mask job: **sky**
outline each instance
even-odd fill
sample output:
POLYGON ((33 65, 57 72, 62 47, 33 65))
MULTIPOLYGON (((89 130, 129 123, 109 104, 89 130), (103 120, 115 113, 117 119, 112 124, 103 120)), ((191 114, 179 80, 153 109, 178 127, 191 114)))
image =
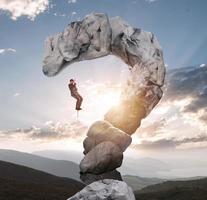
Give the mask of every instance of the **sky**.
POLYGON ((163 49, 165 63, 167 70, 166 82, 164 88, 164 95, 161 101, 152 112, 142 123, 141 127, 133 136, 133 143, 127 154, 132 154, 138 156, 153 156, 165 159, 167 155, 162 152, 172 152, 171 157, 177 158, 181 155, 190 158, 198 152, 207 152, 207 105, 206 101, 207 93, 207 52, 207 28, 206 24, 207 14, 206 10, 207 1, 203 0, 49 0, 0 0, 0 89, 0 135, 1 141, 0 148, 8 148, 31 152, 37 150, 51 149, 78 150, 82 149, 82 141, 89 125, 94 121, 102 118, 109 108, 118 102, 122 84, 126 81, 128 74, 127 65, 114 56, 106 57, 74 64, 64 70, 57 76, 49 78, 42 74, 42 62, 44 50, 44 42, 47 37, 62 31, 71 21, 80 20, 86 15, 92 12, 100 12, 107 13, 110 17, 120 16, 131 25, 154 33, 158 39, 163 49), (67 85, 70 78, 74 78, 78 81, 79 90, 84 98, 83 110, 79 115, 79 119, 77 122, 77 114, 74 110, 75 102, 70 96, 67 85), (187 154, 180 152, 192 152, 187 154))

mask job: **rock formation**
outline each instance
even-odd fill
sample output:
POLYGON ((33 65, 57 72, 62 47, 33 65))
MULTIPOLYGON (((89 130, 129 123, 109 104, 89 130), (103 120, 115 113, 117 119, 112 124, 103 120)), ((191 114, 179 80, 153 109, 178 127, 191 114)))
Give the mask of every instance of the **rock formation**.
POLYGON ((121 181, 106 179, 105 180, 94 182, 91 184, 87 186, 82 190, 76 194, 72 197, 67 200, 80 200, 80 199, 84 200, 88 199, 93 200, 105 200, 109 199, 113 200, 117 199, 122 200, 135 200, 135 198, 132 190, 125 182, 121 181))
POLYGON ((99 13, 95 13, 86 16, 82 21, 72 22, 63 32, 48 38, 45 44, 45 52, 43 70, 44 74, 48 76, 53 76, 57 74, 65 67, 75 62, 102 57, 111 54, 120 57, 127 65, 128 63, 131 76, 127 84, 123 89, 122 98, 120 108, 113 108, 105 115, 105 119, 113 125, 129 134, 133 134, 140 125, 142 119, 148 115, 153 108, 159 101, 162 96, 162 91, 160 87, 163 85, 165 70, 162 53, 162 50, 154 34, 130 26, 119 17, 111 18, 109 19, 107 15, 99 13))
POLYGON ((85 158, 80 163, 81 176, 83 181, 88 183, 105 178, 113 178, 121 180, 119 173, 115 170, 122 165, 123 153, 130 144, 132 135, 140 125, 142 119, 148 115, 161 98, 163 93, 161 88, 164 82, 165 70, 163 59, 162 50, 154 34, 130 26, 119 17, 109 18, 106 14, 98 13, 94 13, 86 16, 82 21, 71 22, 63 32, 48 38, 45 43, 45 52, 43 70, 44 74, 48 76, 53 76, 59 73, 65 67, 75 62, 98 58, 112 54, 122 59, 129 67, 130 73, 130 77, 123 89, 120 101, 120 105, 111 108, 106 114, 103 121, 96 122, 88 129, 87 138, 83 141, 85 158))

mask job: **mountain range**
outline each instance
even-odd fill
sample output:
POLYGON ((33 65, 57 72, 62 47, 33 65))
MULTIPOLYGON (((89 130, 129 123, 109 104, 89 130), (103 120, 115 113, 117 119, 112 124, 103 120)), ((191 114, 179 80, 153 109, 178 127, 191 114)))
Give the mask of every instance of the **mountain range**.
MULTIPOLYGON (((83 188, 84 184, 80 182, 78 175, 79 170, 77 164, 69 161, 57 160, 26 153, 10 150, 0 150, 0 194, 1 200, 14 200, 18 199, 37 200, 50 200, 67 199, 75 193, 83 188), (70 176, 76 177, 77 181, 70 178, 70 176), (60 173, 62 177, 54 176, 60 173), (73 171, 75 168, 76 172, 73 171)), ((134 191, 137 200, 143 200, 187 200, 207 200, 207 178, 201 177, 195 177, 170 181, 166 179, 143 177, 128 175, 124 175, 123 179, 134 191)), ((164 165, 156 160, 150 159, 141 159, 147 163, 145 164, 153 164, 152 161, 157 164, 159 168, 164 165)))
MULTIPOLYGON (((150 158, 151 157, 137 158, 132 158, 125 156, 122 165, 118 170, 124 175, 132 174, 133 175, 147 177, 151 178, 152 177, 157 177, 159 171, 168 171, 172 168, 171 167, 170 165, 158 159, 150 158), (136 164, 136 168, 134 167, 136 164)), ((41 156, 47 157, 51 159, 63 160, 67 160, 72 161, 78 164, 83 157, 83 156, 82 152, 72 152, 60 150, 46 150, 42 151, 38 151, 31 153, 36 155, 41 156)), ((161 178, 163 177, 158 177, 161 178)))
POLYGON ((80 180, 79 175, 79 168, 78 164, 75 163, 70 161, 60 160, 51 159, 27 153, 11 150, 0 149, 0 160, 17 164, 33 168, 34 169, 40 170, 54 175, 62 177, 66 177, 77 180, 80 180))

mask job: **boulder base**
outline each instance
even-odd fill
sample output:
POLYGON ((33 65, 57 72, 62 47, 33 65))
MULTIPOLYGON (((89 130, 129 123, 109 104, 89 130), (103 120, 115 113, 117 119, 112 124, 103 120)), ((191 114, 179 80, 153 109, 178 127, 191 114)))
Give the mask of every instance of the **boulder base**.
POLYGON ((108 179, 103 179, 105 180, 95 182, 87 186, 82 190, 72 197, 67 200, 110 200, 135 200, 135 198, 132 190, 125 182, 121 181, 114 180, 108 179))

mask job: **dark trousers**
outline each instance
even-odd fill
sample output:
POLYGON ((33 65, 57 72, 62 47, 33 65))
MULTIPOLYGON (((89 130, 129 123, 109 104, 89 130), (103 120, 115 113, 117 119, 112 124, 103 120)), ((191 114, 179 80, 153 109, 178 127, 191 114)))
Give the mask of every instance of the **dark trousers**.
POLYGON ((73 97, 77 100, 76 104, 76 108, 77 110, 80 109, 83 99, 81 95, 77 92, 72 92, 74 93, 71 93, 72 98, 73 97))

